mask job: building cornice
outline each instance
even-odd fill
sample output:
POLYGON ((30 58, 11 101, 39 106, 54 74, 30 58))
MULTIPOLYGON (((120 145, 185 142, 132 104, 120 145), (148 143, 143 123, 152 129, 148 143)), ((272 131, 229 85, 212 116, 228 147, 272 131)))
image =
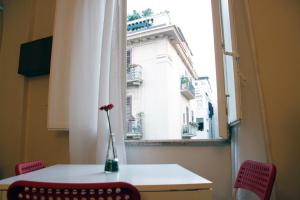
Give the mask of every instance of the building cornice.
POLYGON ((191 58, 192 54, 189 48, 186 43, 184 38, 178 28, 174 25, 170 25, 168 26, 164 26, 146 29, 141 30, 134 32, 128 32, 127 37, 127 42, 129 46, 131 44, 145 42, 149 40, 155 40, 155 39, 167 37, 170 42, 182 60, 193 77, 193 78, 197 79, 198 77, 193 65, 191 58))

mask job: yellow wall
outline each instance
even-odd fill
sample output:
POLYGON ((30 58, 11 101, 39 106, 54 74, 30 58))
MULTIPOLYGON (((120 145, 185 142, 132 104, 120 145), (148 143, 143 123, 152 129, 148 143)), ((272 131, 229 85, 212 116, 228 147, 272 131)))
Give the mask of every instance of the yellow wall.
POLYGON ((277 199, 285 200, 300 199, 299 187, 300 185, 300 85, 299 81, 300 67, 300 0, 249 0, 250 12, 254 34, 259 74, 261 82, 264 102, 266 110, 266 116, 269 135, 272 158, 277 167, 278 172, 276 181, 277 187, 277 199))
POLYGON ((19 49, 21 43, 52 35, 55 5, 55 1, 51 0, 29 0, 25 1, 11 0, 4 0, 5 11, 3 13, 3 37, 0 58, 0 95, 1 93, 0 103, 0 177, 7 177, 13 175, 15 163, 25 161, 37 159, 43 160, 46 164, 63 163, 68 162, 68 135, 63 133, 49 132, 46 128, 47 105, 48 91, 48 76, 42 76, 34 78, 25 78, 17 73, 19 57, 19 49))
MULTIPOLYGON (((44 160, 46 164, 63 163, 69 162, 68 145, 68 134, 47 131, 46 127, 48 82, 48 76, 42 76, 28 79, 17 74, 19 49, 21 43, 47 36, 52 34, 55 4, 55 0, 4 0, 5 10, 3 14, 3 37, 0 57, 0 178, 7 177, 14 174, 14 166, 16 162, 38 159, 44 160)), ((300 154, 300 125, 298 121, 300 117, 300 85, 297 80, 300 73, 300 0, 248 0, 250 7, 250 13, 254 32, 259 74, 262 86, 263 98, 266 109, 267 126, 269 133, 271 151, 273 160, 278 169, 277 182, 277 199, 300 199, 298 190, 299 184, 300 154)), ((229 146, 223 147, 203 147, 199 150, 194 147, 185 147, 186 154, 182 155, 179 159, 182 165, 205 175, 217 182, 217 197, 229 196, 231 187, 230 178, 230 157, 229 146), (197 149, 197 164, 183 158, 196 149, 197 149), (225 182, 220 183, 214 172, 219 172, 225 176, 225 182), (225 160, 219 159, 221 155, 225 160)), ((135 163, 148 162, 136 156, 139 152, 136 147, 128 147, 128 161, 135 163)), ((162 152, 156 152, 157 147, 142 147, 153 154, 152 162, 166 162, 164 155, 160 156, 162 152)), ((159 147, 161 151, 167 152, 175 147, 159 147)), ((172 162, 177 160, 170 158, 172 162)))

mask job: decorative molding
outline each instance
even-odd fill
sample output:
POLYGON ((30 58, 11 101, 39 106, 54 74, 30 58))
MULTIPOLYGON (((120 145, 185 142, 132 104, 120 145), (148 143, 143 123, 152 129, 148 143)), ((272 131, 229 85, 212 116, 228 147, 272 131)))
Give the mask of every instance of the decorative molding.
POLYGON ((163 63, 168 62, 166 63, 172 64, 172 59, 170 55, 168 54, 160 54, 156 56, 156 58, 157 62, 155 63, 163 63))
POLYGON ((184 140, 185 139, 179 139, 177 140, 125 140, 126 147, 127 146, 225 146, 230 145, 230 140, 226 139, 191 139, 193 140, 188 139, 184 140))

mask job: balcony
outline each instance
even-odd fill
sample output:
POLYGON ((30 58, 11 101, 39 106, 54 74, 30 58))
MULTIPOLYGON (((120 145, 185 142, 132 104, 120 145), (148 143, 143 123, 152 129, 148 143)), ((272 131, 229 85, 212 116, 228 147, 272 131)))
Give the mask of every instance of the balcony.
POLYGON ((195 89, 190 78, 186 77, 181 77, 181 94, 187 98, 189 100, 194 99, 195 97, 195 89))
POLYGON ((147 17, 143 17, 135 20, 129 21, 127 21, 127 32, 130 33, 134 33, 138 31, 143 31, 148 29, 157 27, 168 26, 172 25, 170 19, 169 14, 168 16, 168 11, 166 11, 156 15, 151 15, 147 17))
POLYGON ((129 86, 137 86, 141 85, 143 81, 142 78, 142 67, 140 65, 132 64, 127 67, 126 79, 128 87, 129 86))
POLYGON ((129 139, 142 139, 143 135, 143 118, 144 114, 142 112, 138 114, 137 117, 132 117, 131 119, 127 119, 128 129, 126 134, 126 138, 129 139))
POLYGON ((189 122, 189 124, 187 125, 183 125, 182 128, 182 139, 190 139, 195 136, 196 136, 196 134, 197 128, 196 123, 189 122))
POLYGON ((134 23, 128 23, 127 26, 127 31, 136 31, 142 29, 146 29, 152 26, 153 22, 153 19, 138 19, 140 20, 135 20, 134 23))

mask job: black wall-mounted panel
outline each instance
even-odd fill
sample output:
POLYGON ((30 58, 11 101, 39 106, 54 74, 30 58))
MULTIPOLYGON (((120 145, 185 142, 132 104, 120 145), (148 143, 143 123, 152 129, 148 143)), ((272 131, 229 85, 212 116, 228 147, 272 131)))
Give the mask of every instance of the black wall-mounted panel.
POLYGON ((51 53, 52 45, 52 36, 48 37, 33 41, 21 44, 20 51, 19 64, 18 73, 28 77, 30 77, 49 74, 50 70, 51 53))

